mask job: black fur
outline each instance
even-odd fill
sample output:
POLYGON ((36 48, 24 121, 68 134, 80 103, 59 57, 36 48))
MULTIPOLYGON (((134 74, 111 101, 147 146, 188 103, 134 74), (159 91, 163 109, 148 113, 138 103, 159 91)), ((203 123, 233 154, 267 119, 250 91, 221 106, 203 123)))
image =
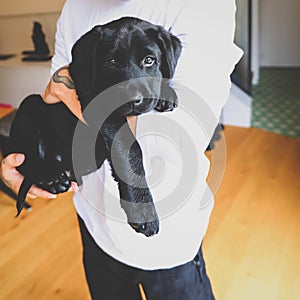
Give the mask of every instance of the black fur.
MULTIPOLYGON (((96 169, 102 165, 105 159, 109 159, 112 169, 112 173, 119 186, 121 204, 127 215, 129 224, 137 231, 149 237, 159 231, 159 222, 151 194, 146 182, 142 159, 142 152, 126 121, 126 116, 137 115, 156 109, 163 112, 173 110, 177 105, 177 96, 167 80, 172 78, 181 50, 180 40, 161 27, 139 19, 126 17, 101 26, 97 26, 80 38, 75 44, 72 50, 72 61, 69 68, 71 76, 74 81, 85 119, 90 126, 83 126, 87 137, 98 131, 95 148, 96 152, 96 169), (87 109, 92 100, 103 100, 103 96, 96 95, 117 84, 117 88, 104 103, 91 110, 87 109), (111 104, 121 99, 120 106, 106 118, 106 113, 111 111, 111 104), (113 160, 111 154, 113 139, 117 140, 113 160), (134 175, 138 175, 140 187, 136 186, 137 182, 134 175), (154 78, 150 82, 146 77, 154 78), (138 82, 131 81, 138 78, 138 82)), ((19 192, 17 204, 18 215, 21 211, 29 188, 33 184, 53 193, 61 193, 68 190, 72 180, 76 180, 80 185, 82 176, 96 170, 85 163, 75 177, 73 173, 72 156, 72 140, 78 119, 73 115, 63 103, 48 105, 44 103, 40 95, 30 95, 21 104, 11 127, 9 149, 4 155, 14 152, 24 153, 26 157, 25 161, 18 169, 25 177, 19 192)))

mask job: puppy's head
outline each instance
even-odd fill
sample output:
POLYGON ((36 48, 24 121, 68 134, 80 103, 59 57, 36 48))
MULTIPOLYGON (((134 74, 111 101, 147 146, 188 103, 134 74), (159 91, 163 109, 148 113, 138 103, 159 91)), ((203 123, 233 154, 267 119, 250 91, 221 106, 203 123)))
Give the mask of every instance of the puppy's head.
MULTIPOLYGON (((175 69, 181 50, 181 44, 179 39, 163 28, 137 18, 125 17, 107 24, 95 27, 90 31, 81 37, 75 44, 72 50, 72 61, 70 65, 70 73, 75 83, 82 109, 85 109, 92 99, 93 99, 100 93, 114 86, 114 98, 122 98, 122 104, 117 113, 124 115, 137 115, 151 110, 156 107, 161 96, 162 90, 165 91, 168 86, 168 80, 173 77, 175 69)), ((169 93, 173 98, 176 93, 169 93)))

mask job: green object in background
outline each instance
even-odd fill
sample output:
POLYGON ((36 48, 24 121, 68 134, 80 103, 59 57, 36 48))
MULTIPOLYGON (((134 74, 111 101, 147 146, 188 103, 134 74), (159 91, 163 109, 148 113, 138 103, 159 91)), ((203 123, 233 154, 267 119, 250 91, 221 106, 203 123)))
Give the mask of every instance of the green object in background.
POLYGON ((252 87, 252 92, 253 101, 252 104, 252 119, 251 126, 274 132, 283 135, 296 138, 300 138, 300 68, 260 68, 260 79, 258 85, 252 87))

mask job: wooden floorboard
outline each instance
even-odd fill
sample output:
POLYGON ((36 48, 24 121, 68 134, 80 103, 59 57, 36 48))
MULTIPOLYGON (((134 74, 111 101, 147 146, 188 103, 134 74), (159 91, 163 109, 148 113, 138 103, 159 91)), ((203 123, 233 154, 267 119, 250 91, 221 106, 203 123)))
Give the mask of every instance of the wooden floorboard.
MULTIPOLYGON (((216 299, 225 300, 266 300, 299 299, 300 291, 300 188, 299 182, 300 168, 300 141, 252 128, 248 129, 233 127, 226 127, 224 132, 225 138, 218 142, 214 151, 207 155, 214 158, 214 172, 218 171, 224 160, 224 146, 226 150, 226 167, 222 183, 216 192, 215 205, 204 244, 204 253, 207 263, 207 270, 211 279, 216 299)), ((33 212, 24 211, 18 219, 14 217, 16 211, 12 199, 0 193, 0 300, 15 299, 90 299, 82 265, 80 236, 78 230, 75 210, 72 203, 72 193, 65 194, 54 200, 33 199, 29 200, 33 207, 33 212)), ((218 180, 212 176, 211 184, 219 185, 218 180)))
POLYGON ((299 299, 300 295, 300 179, 300 140, 285 137, 257 129, 244 129, 232 127, 227 127, 224 132, 227 148, 227 162, 223 182, 215 197, 215 207, 213 211, 209 228, 204 243, 204 251, 207 262, 208 272, 211 278, 216 298, 224 300, 241 299, 281 300, 286 299, 299 299))
POLYGON ((1 193, 0 202, 0 209, 8 211, 0 217, 1 225, 0 246, 0 299, 89 299, 88 291, 84 276, 82 264, 81 253, 82 252, 76 216, 72 201, 72 192, 60 197, 54 200, 49 200, 37 199, 29 200, 33 207, 31 212, 23 211, 19 218, 14 218, 15 210, 14 203, 1 193))

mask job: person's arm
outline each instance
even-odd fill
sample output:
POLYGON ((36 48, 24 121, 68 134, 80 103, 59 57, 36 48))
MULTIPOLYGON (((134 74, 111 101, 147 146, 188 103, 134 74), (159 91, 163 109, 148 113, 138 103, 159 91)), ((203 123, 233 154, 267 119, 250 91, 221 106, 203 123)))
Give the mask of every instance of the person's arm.
MULTIPOLYGON (((53 75, 43 94, 42 95, 45 102, 50 104, 53 103, 57 103, 62 101, 62 99, 67 99, 71 103, 77 103, 78 100, 75 89, 68 71, 67 65, 66 67, 60 69, 56 72, 53 75)), ((24 162, 25 158, 24 154, 15 153, 9 155, 3 159, 0 168, 0 176, 4 183, 9 187, 16 192, 18 192, 24 178, 24 176, 17 171, 16 167, 20 166, 24 162)), ((32 198, 38 197, 47 198, 55 198, 56 196, 44 190, 33 185, 29 191, 28 196, 32 198)), ((72 187, 71 190, 76 190, 77 186, 76 183, 72 183, 72 187)))
MULTIPOLYGON (((69 74, 67 66, 55 72, 52 77, 42 96, 45 102, 51 104, 60 102, 69 103, 69 108, 73 109, 73 113, 77 116, 81 110, 75 88, 74 84, 69 74)), ((2 160, 0 171, 0 176, 5 184, 15 191, 18 191, 24 178, 23 175, 18 172, 16 168, 22 164, 25 158, 24 154, 10 154, 2 160)), ((30 197, 55 198, 55 195, 52 194, 35 186, 32 186, 28 194, 30 197)), ((135 136, 136 128, 137 117, 132 116, 127 118, 130 128, 135 136)), ((76 183, 72 183, 72 191, 77 189, 76 183)))
MULTIPOLYGON (((69 73, 68 66, 64 66, 58 70, 54 73, 42 96, 45 102, 49 104, 52 104, 60 102, 64 102, 73 114, 80 119, 82 118, 82 113, 80 103, 77 96, 76 92, 75 85, 69 73)), ((127 117, 127 121, 132 132, 136 136, 136 128, 137 116, 131 116, 127 117)))
POLYGON ((42 95, 44 101, 48 104, 52 104, 60 102, 63 102, 76 117, 80 119, 82 118, 82 113, 80 103, 77 96, 76 92, 75 85, 69 73, 68 66, 67 64, 66 66, 62 67, 55 71, 42 95))
MULTIPOLYGON (((176 81, 193 90, 199 96, 195 98, 195 105, 192 109, 193 114, 198 110, 201 121, 207 137, 207 143, 203 143, 203 151, 204 151, 217 125, 221 111, 228 98, 231 84, 230 79, 230 75, 241 56, 242 51, 233 44, 235 25, 235 0, 223 1, 209 1, 189 0, 185 5, 172 27, 172 31, 182 39, 183 45, 183 50, 178 63, 174 78, 174 86, 176 91, 176 81)), ((179 102, 184 106, 186 95, 181 96, 179 87, 179 102)))

